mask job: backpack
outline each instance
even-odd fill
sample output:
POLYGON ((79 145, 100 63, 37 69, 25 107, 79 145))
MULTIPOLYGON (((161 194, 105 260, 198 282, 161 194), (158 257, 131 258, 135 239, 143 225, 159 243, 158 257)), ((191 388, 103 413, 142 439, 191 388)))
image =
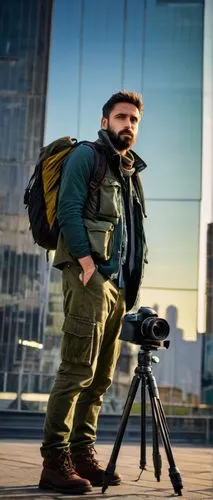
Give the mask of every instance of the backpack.
POLYGON ((75 139, 68 136, 58 139, 46 146, 41 148, 38 160, 35 166, 34 172, 30 179, 24 194, 24 203, 28 213, 30 224, 30 228, 35 243, 48 251, 56 249, 59 233, 59 228, 57 220, 57 205, 62 171, 64 162, 68 155, 80 144, 85 144, 92 148, 95 154, 95 160, 93 174, 88 187, 93 191, 98 189, 105 175, 107 163, 106 155, 97 143, 86 141, 79 142, 75 139))

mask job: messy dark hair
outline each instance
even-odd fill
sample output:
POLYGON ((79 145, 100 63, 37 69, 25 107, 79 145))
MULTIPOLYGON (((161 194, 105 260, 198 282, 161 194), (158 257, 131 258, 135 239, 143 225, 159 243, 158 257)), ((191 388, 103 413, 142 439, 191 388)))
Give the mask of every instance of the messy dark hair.
POLYGON ((115 105, 122 102, 129 103, 135 105, 139 111, 140 115, 142 115, 143 105, 143 103, 142 98, 140 94, 134 91, 122 90, 124 91, 120 91, 117 93, 113 94, 110 98, 104 105, 102 109, 103 117, 105 118, 109 118, 109 116, 115 105))

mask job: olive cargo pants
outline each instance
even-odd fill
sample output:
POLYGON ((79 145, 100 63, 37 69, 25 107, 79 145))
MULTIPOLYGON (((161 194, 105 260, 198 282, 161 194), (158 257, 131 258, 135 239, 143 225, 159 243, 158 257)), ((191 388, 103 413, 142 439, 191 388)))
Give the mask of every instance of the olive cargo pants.
POLYGON ((80 267, 76 265, 68 265, 62 270, 63 280, 64 308, 65 319, 62 329, 64 333, 61 349, 61 363, 49 398, 44 427, 44 440, 41 447, 41 453, 43 457, 47 457, 53 448, 60 449, 71 449, 95 443, 96 438, 96 432, 98 416, 100 411, 104 393, 111 384, 120 349, 120 341, 118 340, 122 318, 125 313, 124 291, 118 289, 111 281, 106 279, 96 270, 85 287, 79 279, 80 267))

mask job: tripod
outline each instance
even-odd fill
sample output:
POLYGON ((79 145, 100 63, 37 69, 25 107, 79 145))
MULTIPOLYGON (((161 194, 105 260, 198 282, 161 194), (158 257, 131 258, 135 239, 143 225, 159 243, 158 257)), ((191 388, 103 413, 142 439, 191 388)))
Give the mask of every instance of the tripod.
MULTIPOLYGON (((164 446, 170 468, 169 469, 169 476, 175 492, 178 496, 182 496, 182 491, 183 486, 180 474, 175 464, 169 438, 169 432, 163 408, 161 403, 155 378, 152 372, 152 362, 156 362, 156 358, 152 356, 151 349, 157 350, 156 345, 151 344, 141 346, 138 355, 138 365, 135 370, 135 374, 133 377, 121 419, 120 425, 110 458, 106 469, 102 491, 103 494, 108 486, 110 479, 114 472, 118 455, 132 405, 141 380, 141 448, 140 463, 141 475, 146 466, 146 387, 147 385, 151 405, 152 419, 152 432, 153 454, 154 474, 158 482, 160 480, 162 463, 161 456, 159 452, 159 432, 160 430, 161 439, 164 446)), ((162 344, 168 347, 169 341, 162 344)), ((157 342, 158 345, 162 343, 157 342)))

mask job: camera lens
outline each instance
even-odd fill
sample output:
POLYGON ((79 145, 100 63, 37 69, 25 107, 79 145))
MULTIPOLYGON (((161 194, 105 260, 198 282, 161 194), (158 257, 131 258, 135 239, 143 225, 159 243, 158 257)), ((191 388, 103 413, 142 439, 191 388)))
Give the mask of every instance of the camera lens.
POLYGON ((163 340, 168 337, 169 333, 169 325, 165 319, 159 318, 147 317, 143 322, 141 328, 141 332, 143 336, 147 339, 158 340, 163 340))

